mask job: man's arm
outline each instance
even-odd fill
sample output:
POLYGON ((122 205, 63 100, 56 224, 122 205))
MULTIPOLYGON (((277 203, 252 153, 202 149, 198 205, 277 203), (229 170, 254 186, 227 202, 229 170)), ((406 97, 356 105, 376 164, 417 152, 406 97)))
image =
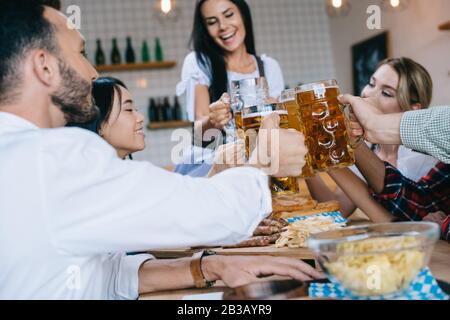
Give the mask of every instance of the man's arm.
POLYGON ((450 107, 433 107, 428 109, 395 114, 383 114, 375 109, 376 101, 372 99, 365 99, 349 95, 340 96, 340 101, 345 104, 350 104, 355 115, 358 121, 350 121, 350 129, 354 135, 364 136, 369 142, 383 144, 403 144, 407 147, 433 156, 445 163, 450 163, 450 107))
MULTIPOLYGON (((147 162, 129 161, 120 160, 114 151, 104 140, 83 130, 75 128, 65 128, 44 133, 52 136, 47 138, 41 152, 41 189, 43 200, 42 212, 46 215, 55 247, 66 253, 82 254, 176 248, 182 247, 235 244, 250 236, 260 221, 272 211, 268 178, 261 170, 253 168, 239 168, 227 170, 209 179, 183 176, 158 168, 147 162)), ((304 163, 304 151, 299 151, 304 137, 297 132, 281 131, 292 144, 280 147, 279 153, 286 156, 279 168, 279 172, 298 174, 304 163)), ((271 123, 279 121, 279 117, 275 114, 271 123)))
MULTIPOLYGON (((211 281, 222 280, 227 287, 235 287, 258 281, 260 276, 268 276, 272 275, 285 276, 302 281, 306 281, 323 277, 323 275, 307 264, 297 259, 292 258, 263 256, 255 257, 233 256, 226 256, 216 255, 202 258, 201 265, 201 270, 206 281, 211 281)), ((161 260, 150 260, 141 265, 138 276, 139 280, 139 293, 146 293, 167 290, 174 290, 194 287, 194 280, 190 270, 190 263, 193 258, 181 258, 183 259, 161 260)))
POLYGON ((450 163, 450 107, 434 107, 424 110, 406 112, 401 119, 400 128, 400 132, 402 143, 407 147, 417 151, 432 155, 436 158, 445 163, 450 163))
POLYGON ((350 105, 352 108, 352 113, 353 117, 350 117, 350 134, 354 136, 363 136, 368 141, 379 144, 401 144, 400 131, 400 124, 403 114, 384 114, 376 109, 377 101, 372 98, 362 98, 350 95, 344 95, 339 97, 340 102, 346 105, 350 105))
POLYGON ((240 168, 229 170, 209 179, 188 177, 168 172, 147 162, 125 161, 119 159, 113 149, 101 139, 83 130, 74 128, 63 128, 48 133, 55 135, 55 139, 45 139, 46 143, 38 160, 41 164, 41 188, 43 203, 42 212, 46 217, 55 247, 66 253, 75 254, 91 254, 111 252, 133 252, 155 249, 209 245, 232 244, 243 240, 252 234, 258 223, 271 212, 271 198, 267 177, 255 168, 240 168), (70 136, 56 131, 60 130, 71 130, 70 136))

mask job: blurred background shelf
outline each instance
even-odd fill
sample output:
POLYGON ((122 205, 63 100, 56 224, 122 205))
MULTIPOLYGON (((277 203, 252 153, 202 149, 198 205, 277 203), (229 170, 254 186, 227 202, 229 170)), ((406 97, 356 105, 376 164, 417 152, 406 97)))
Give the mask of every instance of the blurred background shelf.
POLYGON ((97 72, 120 72, 124 71, 145 70, 168 69, 172 68, 176 66, 176 61, 164 61, 162 62, 137 63, 129 64, 107 65, 96 66, 97 72))
POLYGON ((450 31, 450 21, 449 21, 445 23, 440 25, 439 28, 439 30, 446 30, 450 31))
POLYGON ((164 122, 160 122, 150 123, 147 125, 147 129, 150 130, 168 129, 181 128, 189 127, 191 126, 191 122, 189 121, 168 121, 164 122))

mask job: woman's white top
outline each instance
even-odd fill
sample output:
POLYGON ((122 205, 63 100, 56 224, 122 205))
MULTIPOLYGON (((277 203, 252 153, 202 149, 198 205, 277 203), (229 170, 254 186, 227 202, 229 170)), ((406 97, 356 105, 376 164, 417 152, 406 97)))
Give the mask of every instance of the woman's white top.
MULTIPOLYGON (((185 95, 186 106, 186 110, 188 114, 188 118, 191 122, 195 120, 195 89, 197 85, 202 85, 210 87, 212 82, 212 73, 210 69, 201 68, 194 52, 190 52, 185 58, 182 70, 181 82, 177 84, 176 92, 178 96, 185 95)), ((265 76, 268 83, 270 96, 274 98, 278 98, 285 87, 283 75, 279 63, 274 59, 264 54, 260 57, 263 62, 265 71, 265 76)), ((256 72, 245 74, 227 71, 228 79, 228 92, 232 81, 259 77, 260 75, 258 68, 254 71, 256 72)), ((253 57, 256 65, 257 65, 255 56, 253 57)))
MULTIPOLYGON (((397 168, 401 173, 402 175, 411 180, 416 182, 420 180, 423 176, 427 175, 432 168, 440 161, 431 156, 416 152, 410 149, 400 145, 398 152, 397 168)), ((365 181, 366 181, 356 166, 352 166, 350 169, 359 177, 365 181)))

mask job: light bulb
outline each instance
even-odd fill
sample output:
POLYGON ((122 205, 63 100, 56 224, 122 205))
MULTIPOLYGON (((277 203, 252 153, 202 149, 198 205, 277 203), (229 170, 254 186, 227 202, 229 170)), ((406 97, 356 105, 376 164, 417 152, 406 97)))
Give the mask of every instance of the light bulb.
POLYGON ((342 0, 332 0, 332 6, 336 8, 340 8, 342 5, 342 0))
POLYGON ((400 4, 400 0, 390 0, 390 2, 391 6, 395 8, 399 6, 400 4))
POLYGON ((139 78, 141 79, 136 80, 136 84, 138 88, 143 89, 147 88, 148 87, 148 83, 147 79, 143 78, 139 78))
POLYGON ((164 14, 168 14, 172 9, 172 5, 171 0, 161 0, 161 10, 164 14))

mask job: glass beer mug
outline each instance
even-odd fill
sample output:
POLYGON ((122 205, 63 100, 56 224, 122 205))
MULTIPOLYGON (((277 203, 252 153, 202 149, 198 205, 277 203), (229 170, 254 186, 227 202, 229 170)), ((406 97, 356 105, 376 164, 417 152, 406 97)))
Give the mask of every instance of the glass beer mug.
MULTIPOLYGON (((242 126, 245 133, 245 147, 247 160, 254 149, 261 124, 264 117, 274 112, 278 113, 280 117, 280 127, 285 129, 289 128, 288 114, 281 103, 269 104, 263 104, 245 107, 242 110, 242 126)), ((299 185, 296 177, 287 177, 279 178, 271 177, 270 186, 272 193, 276 194, 299 193, 299 185)))
MULTIPOLYGON (((309 147, 306 143, 307 142, 305 129, 300 117, 299 110, 296 99, 296 93, 295 89, 287 89, 282 92, 280 97, 280 101, 283 105, 288 114, 289 127, 295 129, 300 132, 305 136, 305 143, 308 148, 309 150, 309 147)), ((312 159, 309 151, 305 156, 305 164, 302 170, 301 178, 309 177, 313 177, 315 174, 313 167, 312 159)))
POLYGON ((296 88, 296 97, 298 108, 299 117, 303 127, 305 136, 305 142, 309 150, 309 154, 312 160, 312 168, 316 171, 327 171, 327 169, 351 166, 355 163, 354 153, 350 143, 345 123, 344 106, 338 101, 339 91, 337 80, 326 80, 318 82, 302 85, 296 88))
POLYGON ((230 90, 231 92, 231 107, 235 121, 235 125, 237 130, 242 129, 242 108, 249 107, 263 104, 267 100, 268 96, 268 85, 266 80, 263 76, 259 78, 252 78, 232 81, 230 90))

